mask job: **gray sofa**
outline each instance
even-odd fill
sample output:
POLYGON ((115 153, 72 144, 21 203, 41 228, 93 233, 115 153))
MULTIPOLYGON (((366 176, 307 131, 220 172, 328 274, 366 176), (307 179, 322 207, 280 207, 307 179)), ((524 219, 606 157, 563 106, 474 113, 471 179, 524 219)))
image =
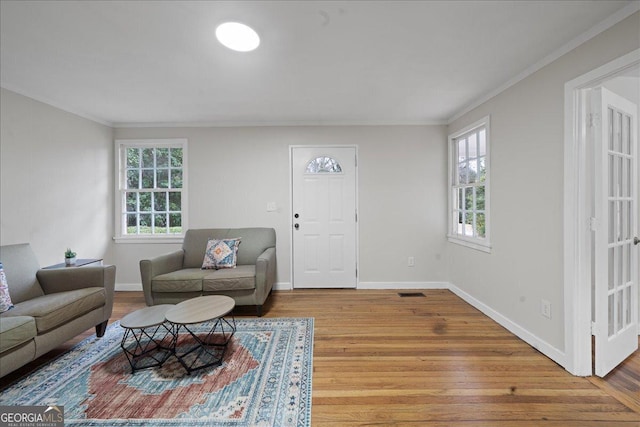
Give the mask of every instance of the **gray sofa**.
POLYGON ((225 295, 233 298, 237 305, 255 305, 258 316, 262 316, 262 308, 276 280, 276 237, 274 228, 227 228, 223 229, 191 229, 186 232, 182 249, 150 259, 140 260, 141 281, 147 305, 173 304, 202 295, 225 295), (202 268, 207 243, 209 239, 229 239, 242 238, 237 253, 237 267, 214 270, 202 268))
POLYGON ((0 378, 55 348, 88 329, 94 327, 99 338, 104 335, 108 320, 112 314, 116 266, 74 267, 58 269, 39 269, 37 260, 29 244, 0 246, 0 257, 5 273, 12 302, 14 307, 0 315, 0 378))

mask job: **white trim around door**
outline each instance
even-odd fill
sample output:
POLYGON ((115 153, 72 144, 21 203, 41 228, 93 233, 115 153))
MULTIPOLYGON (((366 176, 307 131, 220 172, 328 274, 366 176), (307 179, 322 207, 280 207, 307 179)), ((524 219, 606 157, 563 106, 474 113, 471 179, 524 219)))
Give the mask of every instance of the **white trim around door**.
POLYGON ((565 321, 565 359, 563 365, 567 371, 578 376, 588 376, 592 374, 591 328, 592 322, 591 268, 592 264, 591 245, 591 225, 592 184, 590 177, 589 154, 587 144, 587 125, 588 102, 587 91, 616 75, 624 71, 640 65, 640 49, 637 49, 565 84, 564 163, 564 299, 565 321))

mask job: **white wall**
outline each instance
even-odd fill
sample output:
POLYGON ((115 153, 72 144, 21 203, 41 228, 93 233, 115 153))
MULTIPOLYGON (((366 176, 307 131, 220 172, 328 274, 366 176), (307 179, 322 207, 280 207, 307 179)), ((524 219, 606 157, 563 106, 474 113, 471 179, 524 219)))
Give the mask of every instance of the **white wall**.
MULTIPOLYGON (((321 127, 168 128, 123 128, 114 130, 116 139, 184 137, 188 139, 189 197, 189 224, 190 228, 211 227, 265 226, 275 228, 277 236, 278 283, 285 287, 290 285, 289 145, 332 145, 357 144, 359 149, 360 284, 366 286, 384 283, 402 286, 446 281, 445 246, 446 196, 446 148, 442 143, 446 137, 446 128, 442 126, 327 126, 321 127), (276 202, 277 212, 266 212, 267 202, 276 202), (415 267, 407 267, 407 256, 415 256, 415 267)), ((118 284, 140 284, 138 260, 172 250, 181 245, 115 244, 114 254, 118 269, 118 284)))
POLYGON ((636 67, 631 71, 629 73, 633 72, 636 76, 621 76, 615 77, 603 83, 603 86, 613 92, 616 93, 637 105, 640 103, 640 76, 640 70, 636 67))
POLYGON ((1 89, 0 96, 0 240, 1 245, 27 242, 31 244, 42 266, 63 262, 65 249, 70 246, 82 258, 104 258, 106 263, 112 262, 110 250, 113 225, 112 215, 113 195, 112 164, 113 160, 112 129, 7 90, 1 89))
POLYGON ((524 330, 560 351, 564 350, 563 283, 563 203, 564 83, 639 47, 638 26, 640 14, 636 13, 540 70, 452 123, 449 128, 450 134, 487 115, 491 115, 491 198, 492 254, 487 254, 449 243, 449 280, 457 287, 524 330), (540 301, 542 297, 552 303, 552 319, 547 319, 540 314, 540 301))

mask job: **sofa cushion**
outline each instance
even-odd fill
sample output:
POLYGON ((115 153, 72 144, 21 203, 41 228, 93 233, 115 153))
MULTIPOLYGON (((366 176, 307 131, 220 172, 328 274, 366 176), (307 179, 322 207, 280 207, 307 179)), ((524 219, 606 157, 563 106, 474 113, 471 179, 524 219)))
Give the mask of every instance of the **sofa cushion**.
POLYGON ((202 292, 202 279, 212 271, 208 270, 203 270, 199 268, 188 268, 180 270, 156 276, 151 280, 151 288, 153 292, 202 292))
POLYGON ((0 313, 7 311, 13 307, 13 303, 12 303, 5 274, 4 272, 2 263, 0 261, 0 313))
POLYGON ((214 250, 216 250, 216 245, 220 240, 211 239, 207 242, 207 246, 205 251, 202 265, 201 269, 216 269, 216 263, 215 259, 214 250))
POLYGON ((267 248, 276 246, 276 239, 275 230, 272 228, 249 227, 247 228, 211 229, 191 229, 187 230, 183 243, 184 256, 183 265, 184 268, 201 268, 208 240, 213 239, 228 239, 240 236, 243 242, 238 251, 237 260, 237 265, 246 265, 255 264, 257 257, 264 252, 267 248))
POLYGON ((234 236, 226 236, 226 229, 189 229, 186 233, 183 242, 184 257, 183 264, 183 268, 192 268, 201 267, 207 244, 210 239, 220 239, 234 236))
POLYGON ((219 291, 238 290, 255 289, 255 265, 240 265, 233 269, 222 269, 214 271, 208 271, 208 275, 203 278, 203 291, 208 292, 219 291))
POLYGON ((274 228, 256 228, 238 228, 231 231, 238 236, 242 236, 242 244, 239 249, 237 263, 239 265, 246 265, 255 264, 257 259, 266 249, 276 246, 276 236, 274 228))
POLYGON ((9 284, 9 290, 13 304, 16 304, 37 297, 45 295, 36 277, 39 266, 38 262, 29 244, 17 244, 15 245, 0 246, 0 260, 2 261, 7 280, 9 284))
POLYGON ((4 316, 0 318, 0 353, 24 343, 34 338, 37 334, 35 318, 28 316, 4 316))
POLYGON ((64 324, 80 316, 105 305, 106 301, 105 289, 98 287, 91 287, 81 289, 48 294, 26 301, 16 304, 14 308, 4 314, 2 318, 16 316, 31 316, 35 318, 36 326, 38 334, 41 334, 64 324))

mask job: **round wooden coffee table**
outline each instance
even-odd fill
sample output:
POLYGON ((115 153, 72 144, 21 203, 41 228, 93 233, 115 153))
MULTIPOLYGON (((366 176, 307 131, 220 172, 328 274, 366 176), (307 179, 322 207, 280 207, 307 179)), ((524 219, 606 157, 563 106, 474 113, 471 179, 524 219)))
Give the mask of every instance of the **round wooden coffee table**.
POLYGON ((178 340, 180 330, 185 329, 193 340, 190 344, 183 339, 178 341, 175 346, 175 355, 188 373, 211 366, 218 366, 222 364, 227 346, 234 334, 236 329, 235 320, 232 313, 236 303, 231 297, 216 295, 193 298, 182 302, 169 309, 165 315, 167 321, 175 325, 175 335, 178 340), (195 333, 189 325, 205 324, 209 322, 213 324, 207 333, 195 333), (224 317, 230 314, 230 319, 224 317))
POLYGON ((165 304, 142 308, 123 317, 120 322, 120 326, 126 330, 121 342, 121 347, 131 366, 133 374, 136 370, 160 366, 173 354, 176 338, 171 325, 165 322, 165 315, 174 305, 165 304))

